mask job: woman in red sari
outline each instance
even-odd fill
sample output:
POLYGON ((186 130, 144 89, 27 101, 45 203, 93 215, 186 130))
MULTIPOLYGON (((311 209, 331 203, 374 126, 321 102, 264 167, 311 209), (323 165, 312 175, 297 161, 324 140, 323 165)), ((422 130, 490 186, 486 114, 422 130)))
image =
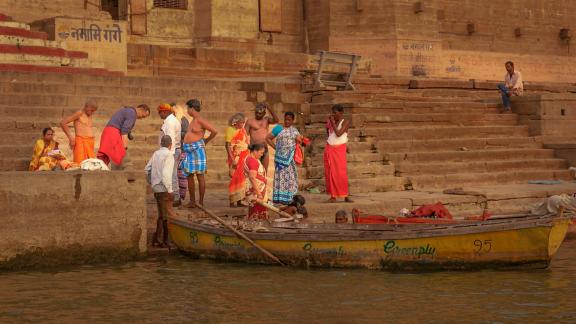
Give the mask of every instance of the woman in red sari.
POLYGON ((229 185, 229 193, 230 207, 242 206, 241 201, 244 196, 245 178, 243 166, 244 164, 244 159, 249 155, 248 146, 248 137, 244 127, 245 122, 245 118, 243 114, 239 113, 232 116, 229 121, 229 126, 226 131, 226 147, 228 158, 227 160, 231 178, 229 185))
POLYGON ((259 200, 266 203, 266 185, 267 181, 265 168, 260 161, 260 159, 264 154, 266 148, 264 144, 253 144, 248 147, 250 152, 243 163, 246 180, 245 193, 245 201, 249 204, 248 214, 248 218, 254 220, 268 220, 267 209, 254 201, 259 200))
POLYGON ((338 198, 343 198, 347 202, 352 202, 349 196, 349 191, 346 154, 347 149, 346 144, 348 140, 347 132, 349 127, 349 122, 343 118, 343 105, 336 104, 332 108, 332 112, 326 124, 328 137, 324 152, 324 164, 326 191, 330 196, 329 202, 336 202, 338 198))

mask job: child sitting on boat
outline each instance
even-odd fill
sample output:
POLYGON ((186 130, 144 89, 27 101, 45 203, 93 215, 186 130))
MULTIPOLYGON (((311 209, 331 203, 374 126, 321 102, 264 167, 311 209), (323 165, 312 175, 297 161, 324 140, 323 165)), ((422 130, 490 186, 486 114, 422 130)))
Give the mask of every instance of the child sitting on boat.
POLYGON ((308 217, 308 213, 306 207, 304 206, 306 202, 305 198, 301 195, 297 195, 299 194, 293 196, 292 202, 288 205, 280 207, 279 209, 293 216, 298 215, 302 215, 304 219, 308 217))
POLYGON ((338 210, 335 215, 335 223, 338 224, 344 224, 348 223, 348 215, 346 211, 344 210, 338 210))

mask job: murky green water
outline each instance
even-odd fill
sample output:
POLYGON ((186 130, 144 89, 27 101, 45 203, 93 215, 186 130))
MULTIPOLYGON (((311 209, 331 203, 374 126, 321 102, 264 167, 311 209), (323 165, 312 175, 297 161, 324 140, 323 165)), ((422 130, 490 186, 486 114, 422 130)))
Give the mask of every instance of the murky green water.
POLYGON ((522 322, 544 321, 555 322, 576 322, 576 241, 564 243, 550 270, 532 271, 517 271, 447 272, 416 274, 394 274, 364 270, 299 270, 274 267, 216 263, 176 257, 159 258, 120 266, 83 267, 53 272, 24 272, 0 274, 0 322, 189 322, 284 322, 315 323, 320 322, 343 323, 378 322, 522 322))

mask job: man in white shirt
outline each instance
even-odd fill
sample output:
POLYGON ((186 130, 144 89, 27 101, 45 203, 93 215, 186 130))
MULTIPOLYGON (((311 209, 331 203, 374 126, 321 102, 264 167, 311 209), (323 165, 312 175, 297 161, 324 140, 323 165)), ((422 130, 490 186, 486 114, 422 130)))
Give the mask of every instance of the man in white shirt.
POLYGON ((174 201, 173 206, 176 207, 182 204, 179 196, 178 185, 178 177, 177 172, 181 151, 181 123, 173 112, 172 105, 168 104, 161 104, 158 108, 158 114, 164 121, 161 130, 160 138, 165 135, 170 136, 172 143, 172 147, 171 151, 174 156, 174 167, 172 179, 172 185, 174 189, 174 201))
POLYGON ((172 146, 172 140, 170 136, 164 135, 161 139, 161 148, 154 152, 152 157, 146 166, 145 169, 157 203, 158 213, 157 227, 153 237, 152 246, 169 247, 168 239, 167 218, 168 214, 174 217, 171 204, 173 200, 172 195, 175 190, 172 183, 172 177, 174 166, 174 156, 171 150, 172 146), (162 242, 159 241, 160 234, 162 237, 162 242))
POLYGON ((522 75, 520 71, 514 71, 514 62, 509 61, 504 64, 507 71, 505 78, 505 83, 498 84, 498 88, 500 91, 502 96, 502 100, 504 108, 504 112, 511 112, 510 101, 510 95, 521 96, 523 93, 523 84, 522 75))

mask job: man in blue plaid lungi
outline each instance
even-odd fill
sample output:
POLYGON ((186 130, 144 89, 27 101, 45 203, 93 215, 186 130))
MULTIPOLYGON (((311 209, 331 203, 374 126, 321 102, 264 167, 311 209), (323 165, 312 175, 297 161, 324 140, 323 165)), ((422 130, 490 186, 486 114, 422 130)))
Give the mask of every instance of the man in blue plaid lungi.
POLYGON ((217 130, 207 121, 200 116, 200 102, 195 99, 191 99, 186 104, 188 109, 188 113, 193 119, 189 125, 183 141, 182 148, 184 157, 180 163, 180 167, 182 171, 183 175, 187 177, 190 196, 190 203, 185 207, 192 208, 196 208, 195 193, 195 187, 194 174, 198 180, 199 194, 199 204, 203 206, 203 201, 205 193, 205 180, 204 175, 207 169, 207 163, 205 147, 217 134, 217 130), (204 138, 206 131, 210 132, 209 136, 204 138))
POLYGON ((184 158, 181 162, 182 173, 187 177, 194 174, 205 174, 207 166, 206 163, 206 155, 204 141, 203 139, 196 142, 190 143, 184 143, 182 148, 184 153, 184 158))

